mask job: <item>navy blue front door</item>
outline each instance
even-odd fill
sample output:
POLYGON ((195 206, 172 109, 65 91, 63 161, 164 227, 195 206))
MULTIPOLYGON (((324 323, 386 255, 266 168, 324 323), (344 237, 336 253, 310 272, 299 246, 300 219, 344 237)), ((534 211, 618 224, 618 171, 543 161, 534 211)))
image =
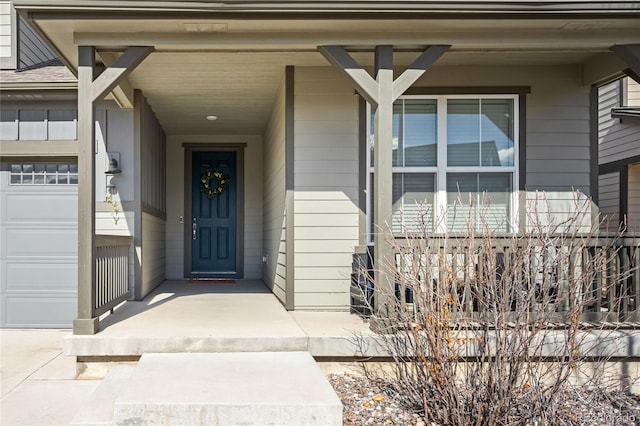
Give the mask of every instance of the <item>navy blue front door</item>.
POLYGON ((213 276, 237 273, 236 245, 237 225, 237 199, 236 152, 218 151, 200 151, 193 152, 192 163, 192 216, 191 220, 192 252, 192 274, 197 275, 208 275, 213 276), (221 185, 219 176, 229 181, 221 185), (208 188, 203 184, 203 180, 207 180, 209 184, 208 188))

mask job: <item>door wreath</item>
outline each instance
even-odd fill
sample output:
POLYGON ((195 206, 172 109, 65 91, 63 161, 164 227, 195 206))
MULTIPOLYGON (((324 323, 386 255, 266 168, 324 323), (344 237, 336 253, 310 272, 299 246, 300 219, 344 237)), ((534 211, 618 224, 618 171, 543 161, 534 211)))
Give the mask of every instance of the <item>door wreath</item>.
POLYGON ((230 178, 226 177, 222 172, 216 169, 207 169, 200 177, 200 192, 207 194, 207 197, 210 199, 223 193, 230 181, 230 178), (217 183, 215 187, 211 185, 213 179, 216 179, 217 183))

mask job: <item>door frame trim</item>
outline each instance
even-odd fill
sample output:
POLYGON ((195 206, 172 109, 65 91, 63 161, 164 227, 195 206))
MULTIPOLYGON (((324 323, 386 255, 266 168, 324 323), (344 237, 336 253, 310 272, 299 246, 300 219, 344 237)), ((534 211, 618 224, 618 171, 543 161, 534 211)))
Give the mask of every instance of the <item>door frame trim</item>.
POLYGON ((191 221, 187 219, 192 217, 192 160, 194 152, 236 152, 237 205, 236 208, 236 274, 222 273, 215 277, 233 278, 242 279, 244 276, 244 224, 245 211, 244 194, 245 190, 244 185, 244 151, 247 146, 247 143, 183 143, 185 167, 184 184, 184 212, 185 212, 183 229, 184 237, 184 266, 183 270, 184 278, 192 278, 192 273, 191 266, 192 262, 191 235, 191 221))

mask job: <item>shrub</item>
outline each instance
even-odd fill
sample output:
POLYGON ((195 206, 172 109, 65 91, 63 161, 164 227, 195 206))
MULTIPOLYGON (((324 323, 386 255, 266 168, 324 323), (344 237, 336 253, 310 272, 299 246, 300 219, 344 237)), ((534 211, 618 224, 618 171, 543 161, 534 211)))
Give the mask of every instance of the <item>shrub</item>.
MULTIPOLYGON (((568 425, 591 424, 585 416, 594 411, 575 410, 575 406, 591 409, 605 399, 620 415, 616 424, 640 422, 637 400, 629 393, 630 378, 612 374, 607 362, 627 355, 629 329, 619 321, 638 309, 637 290, 632 287, 631 274, 637 272, 638 246, 622 247, 622 230, 605 238, 591 224, 589 204, 587 200, 575 204, 574 212, 558 224, 534 207, 524 230, 514 235, 499 235, 491 229, 496 219, 484 216, 489 209, 461 209, 474 215, 467 217, 467 232, 459 237, 434 233, 414 219, 412 229, 399 238, 388 233, 397 255, 373 270, 384 269, 395 277, 396 289, 393 295, 375 294, 388 302, 387 306, 370 306, 379 343, 394 360, 394 388, 404 402, 424 415, 427 424, 448 425, 568 425)), ((375 272, 361 270, 375 286, 375 272)))

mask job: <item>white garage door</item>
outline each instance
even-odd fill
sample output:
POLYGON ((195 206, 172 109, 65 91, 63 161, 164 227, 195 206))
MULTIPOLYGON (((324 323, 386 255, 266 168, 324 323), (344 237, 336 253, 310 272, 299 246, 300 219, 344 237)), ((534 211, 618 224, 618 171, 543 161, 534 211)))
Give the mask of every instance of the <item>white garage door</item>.
POLYGON ((0 171, 0 327, 70 327, 76 315, 77 277, 77 166, 75 161, 55 161, 39 162, 22 160, 2 162, 0 171))

